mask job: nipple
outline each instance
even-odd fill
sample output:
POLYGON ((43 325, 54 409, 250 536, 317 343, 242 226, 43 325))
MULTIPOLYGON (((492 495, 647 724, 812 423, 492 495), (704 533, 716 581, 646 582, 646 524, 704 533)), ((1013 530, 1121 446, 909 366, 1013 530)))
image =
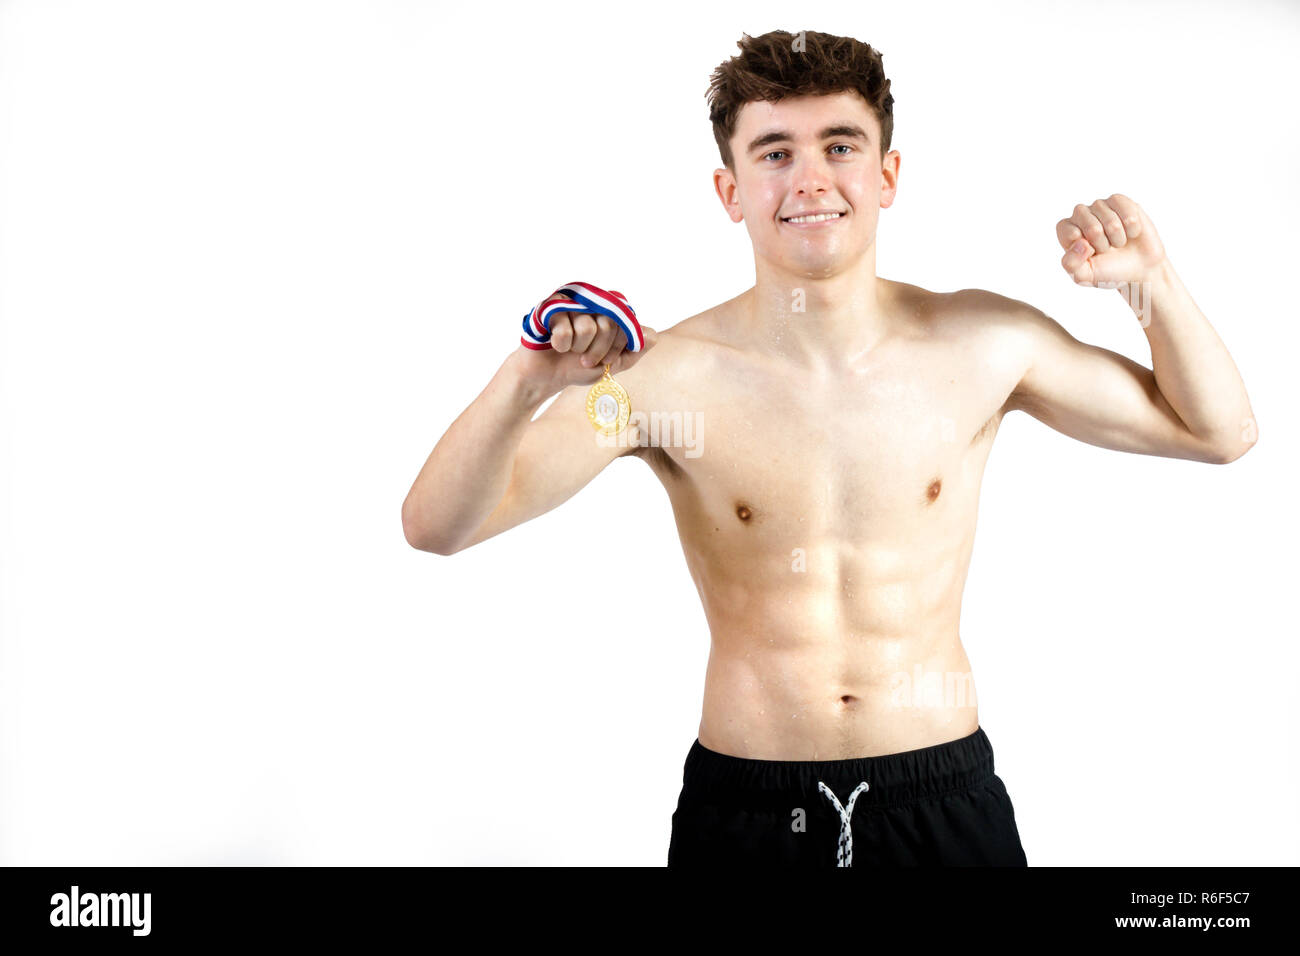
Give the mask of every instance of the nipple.
POLYGON ((941 479, 937 478, 931 482, 926 491, 927 503, 933 503, 939 497, 942 485, 941 479))

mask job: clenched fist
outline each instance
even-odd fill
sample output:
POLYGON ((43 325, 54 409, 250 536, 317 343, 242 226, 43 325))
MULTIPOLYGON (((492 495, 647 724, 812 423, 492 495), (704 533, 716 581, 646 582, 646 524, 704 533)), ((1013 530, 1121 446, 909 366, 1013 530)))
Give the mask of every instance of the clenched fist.
POLYGON ((657 332, 647 325, 640 325, 644 340, 642 350, 635 352, 628 351, 624 333, 609 316, 566 311, 555 313, 550 322, 550 349, 536 350, 519 345, 519 360, 524 363, 526 376, 547 394, 552 394, 572 384, 592 384, 603 376, 605 363, 609 365, 611 376, 629 368, 655 345, 657 332))
POLYGON ((1071 217, 1058 221, 1056 228, 1058 240, 1066 251, 1060 264, 1077 284, 1105 288, 1114 288, 1121 284, 1142 282, 1166 259, 1163 246, 1152 222, 1137 203, 1122 194, 1114 194, 1106 199, 1099 199, 1090 206, 1077 205, 1071 217))

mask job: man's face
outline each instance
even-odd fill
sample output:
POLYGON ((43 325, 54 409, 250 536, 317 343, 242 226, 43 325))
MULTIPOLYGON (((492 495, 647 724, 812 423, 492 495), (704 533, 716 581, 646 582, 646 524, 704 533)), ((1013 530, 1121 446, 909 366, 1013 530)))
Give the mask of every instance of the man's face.
POLYGON ((731 143, 736 170, 734 176, 725 168, 714 171, 715 187, 732 221, 745 221, 757 256, 796 274, 823 279, 856 266, 874 243, 880 211, 894 201, 901 158, 895 149, 881 159, 879 123, 863 99, 853 91, 828 95, 793 97, 776 102, 750 102, 742 107, 731 143), (806 212, 827 210, 844 215, 819 222, 794 223, 786 220, 806 212))

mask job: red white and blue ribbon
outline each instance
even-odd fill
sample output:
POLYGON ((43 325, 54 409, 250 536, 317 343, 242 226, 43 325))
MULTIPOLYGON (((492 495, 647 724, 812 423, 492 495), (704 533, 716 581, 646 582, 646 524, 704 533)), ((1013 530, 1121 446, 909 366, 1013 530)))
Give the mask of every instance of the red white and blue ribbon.
POLYGON ((522 345, 535 350, 550 349, 550 322, 556 312, 570 312, 608 316, 623 332, 627 342, 626 349, 630 352, 640 352, 644 346, 644 336, 633 309, 624 296, 616 291, 607 291, 586 282, 571 282, 562 286, 532 309, 523 319, 522 345))

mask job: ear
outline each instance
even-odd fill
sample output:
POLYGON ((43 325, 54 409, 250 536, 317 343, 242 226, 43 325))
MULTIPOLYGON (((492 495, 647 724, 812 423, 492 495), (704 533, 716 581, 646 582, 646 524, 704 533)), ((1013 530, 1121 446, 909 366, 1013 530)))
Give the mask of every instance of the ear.
POLYGON ((728 168, 715 169, 713 176, 715 189, 728 215, 733 222, 742 222, 743 216, 738 197, 738 184, 734 175, 728 168))
POLYGON ((891 150, 882 160, 881 208, 887 208, 892 205, 895 199, 898 187, 899 174, 901 163, 901 155, 898 150, 891 150))

